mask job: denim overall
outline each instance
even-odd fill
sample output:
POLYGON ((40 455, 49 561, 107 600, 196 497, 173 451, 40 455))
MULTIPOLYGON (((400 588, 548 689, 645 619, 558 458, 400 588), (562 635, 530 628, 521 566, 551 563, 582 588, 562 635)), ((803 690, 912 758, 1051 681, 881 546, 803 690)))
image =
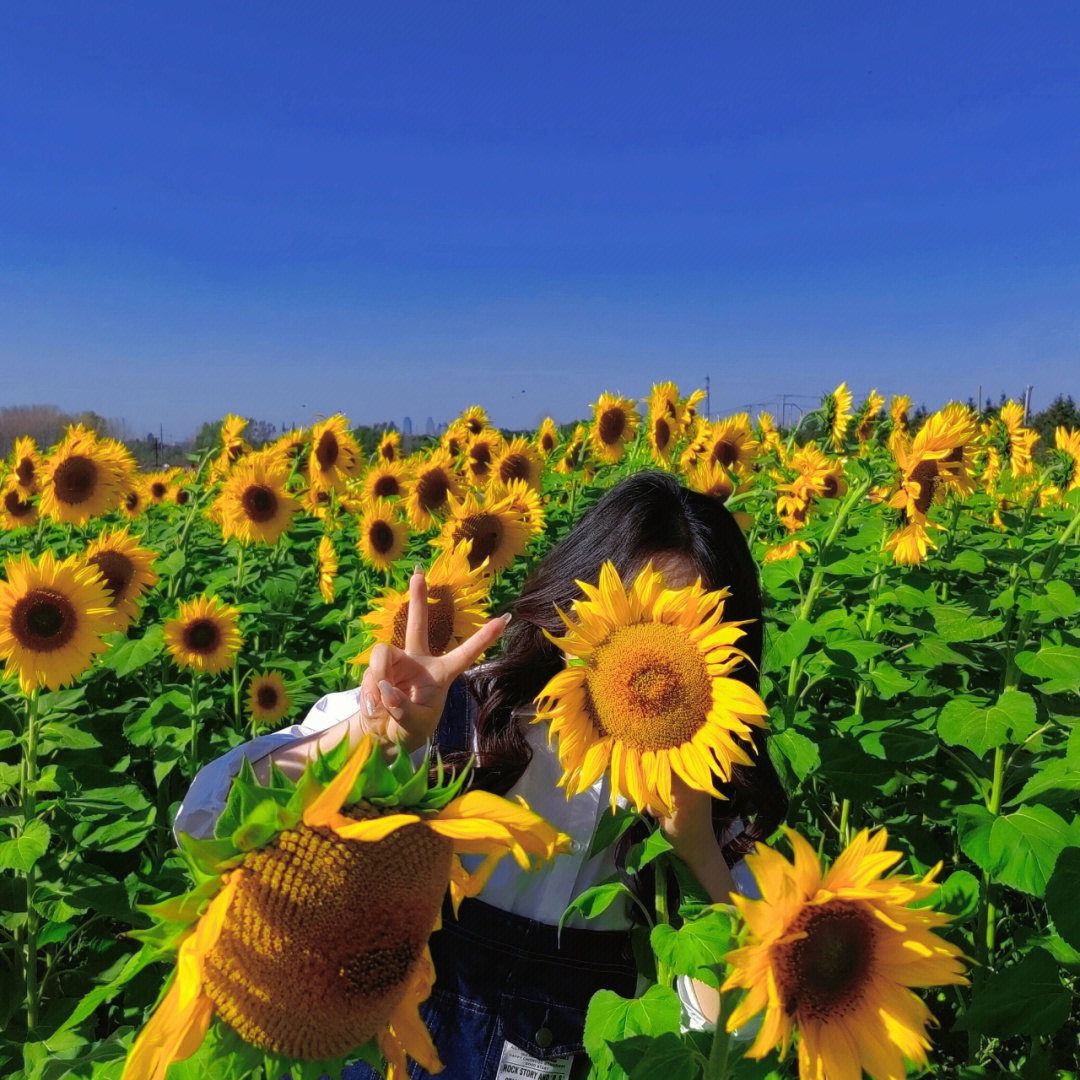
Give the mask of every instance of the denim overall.
MULTIPOLYGON (((444 1067, 439 1080, 494 1080, 507 1040, 535 1059, 547 1060, 583 1054, 582 1035, 588 1001, 598 989, 609 989, 629 998, 634 994, 637 977, 627 932, 565 928, 556 943, 556 928, 472 899, 465 899, 456 919, 447 901, 444 907, 442 929, 433 934, 429 943, 437 978, 430 997, 419 1009, 444 1067)), ((469 694, 462 677, 453 683, 432 743, 443 751, 468 749, 471 745, 469 694)), ((363 1062, 345 1067, 341 1080, 377 1080, 380 1075, 363 1062)), ((410 1080, 426 1080, 431 1074, 410 1061, 410 1080)))

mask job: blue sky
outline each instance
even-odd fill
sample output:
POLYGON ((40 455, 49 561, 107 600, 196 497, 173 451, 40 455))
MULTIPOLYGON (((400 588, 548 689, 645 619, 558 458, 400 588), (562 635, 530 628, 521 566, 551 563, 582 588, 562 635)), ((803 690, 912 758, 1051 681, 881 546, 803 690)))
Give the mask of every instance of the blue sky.
POLYGON ((714 412, 776 402, 778 393, 818 395, 845 378, 859 395, 874 386, 928 403, 1033 386, 1036 409, 1060 390, 1080 399, 1080 15, 1077 4, 532 4, 25 4, 4 9, 0 64, 0 404, 45 402, 127 418, 135 433, 160 424, 174 438, 229 410, 290 424, 343 410, 354 422, 446 420, 476 400, 506 427, 577 417, 605 389, 640 397, 661 377, 691 389, 710 375, 714 412))

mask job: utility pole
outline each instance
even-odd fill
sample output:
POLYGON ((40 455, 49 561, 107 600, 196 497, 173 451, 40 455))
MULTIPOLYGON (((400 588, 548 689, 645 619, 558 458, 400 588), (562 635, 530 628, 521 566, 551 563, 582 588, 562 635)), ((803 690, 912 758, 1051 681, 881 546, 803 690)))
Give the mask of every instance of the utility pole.
POLYGON ((708 374, 705 377, 706 401, 706 417, 711 423, 711 407, 710 384, 710 378, 708 374))
POLYGON ((1033 387, 1030 383, 1025 389, 1024 402, 1023 423, 1027 425, 1030 406, 1030 398, 1033 387))
POLYGON ((977 405, 976 413, 981 417, 982 411, 982 387, 980 383, 978 390, 977 405))

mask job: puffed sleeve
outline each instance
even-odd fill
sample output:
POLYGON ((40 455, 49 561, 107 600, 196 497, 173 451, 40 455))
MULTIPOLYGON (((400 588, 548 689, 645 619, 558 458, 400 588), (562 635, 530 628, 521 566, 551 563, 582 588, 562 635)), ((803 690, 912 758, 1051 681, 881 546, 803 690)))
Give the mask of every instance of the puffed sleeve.
POLYGON ((212 836, 216 821, 224 809, 232 781, 238 772, 244 759, 254 762, 278 750, 316 736, 355 713, 358 707, 359 688, 323 696, 312 707, 302 722, 273 733, 259 736, 234 748, 203 767, 196 775, 177 813, 173 826, 174 834, 184 833, 200 839, 212 836))

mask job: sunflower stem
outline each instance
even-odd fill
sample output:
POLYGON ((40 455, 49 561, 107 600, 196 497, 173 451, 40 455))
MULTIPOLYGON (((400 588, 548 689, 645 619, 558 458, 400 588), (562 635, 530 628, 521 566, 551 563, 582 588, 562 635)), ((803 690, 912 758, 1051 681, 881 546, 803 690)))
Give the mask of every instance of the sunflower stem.
POLYGON ((189 747, 189 775, 193 780, 197 771, 197 749, 199 690, 199 674, 192 674, 190 696, 190 709, 191 717, 189 747))
POLYGON ((241 725, 240 698, 240 683, 238 658, 234 660, 232 672, 232 684, 234 717, 237 725, 241 725))
POLYGON ((728 1063, 730 1048, 730 1034, 727 1028, 727 1021, 734 1008, 733 993, 720 993, 719 1012, 717 1017, 704 1080, 728 1080, 731 1074, 728 1063))
MULTIPOLYGON (((667 892, 667 880, 666 865, 662 859, 658 859, 654 864, 656 925, 665 924, 670 924, 670 917, 667 892)), ((670 986, 672 974, 667 966, 657 958, 657 981, 661 986, 670 986)))
POLYGON ((238 550, 236 572, 236 577, 234 589, 237 599, 239 599, 240 591, 243 578, 244 560, 245 546, 239 543, 238 550))
POLYGON ((841 810, 839 830, 840 836, 840 843, 846 848, 850 842, 849 829, 850 798, 843 798, 841 806, 841 810))
MULTIPOLYGON (((27 1008, 27 1032, 32 1032, 37 1026, 40 997, 37 975, 37 937, 38 929, 37 914, 33 907, 33 895, 36 877, 36 864, 31 864, 26 872, 25 885, 26 908, 24 974, 27 1008)), ((26 744, 24 756, 22 795, 23 832, 31 822, 36 821, 36 796, 38 776, 37 758, 38 704, 39 691, 35 688, 29 695, 27 706, 26 744)))

